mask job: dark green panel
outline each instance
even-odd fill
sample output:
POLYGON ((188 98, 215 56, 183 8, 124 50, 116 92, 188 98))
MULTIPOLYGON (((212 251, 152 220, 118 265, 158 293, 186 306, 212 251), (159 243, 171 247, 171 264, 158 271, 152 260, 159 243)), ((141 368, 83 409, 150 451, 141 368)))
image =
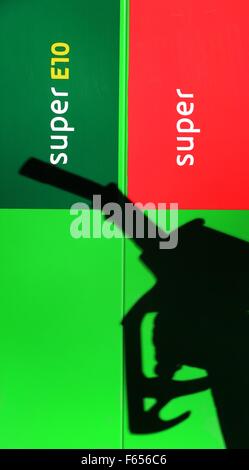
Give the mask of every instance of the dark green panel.
POLYGON ((103 183, 111 181, 118 182, 118 112, 119 70, 119 0, 52 0, 7 0, 0 3, 0 36, 3 46, 1 60, 1 115, 0 130, 1 152, 0 187, 0 207, 9 207, 65 208, 75 202, 75 197, 53 188, 44 189, 41 185, 20 177, 18 171, 22 163, 30 156, 35 156, 49 162, 50 152, 51 136, 50 121, 55 115, 50 108, 52 100, 51 85, 60 91, 68 91, 69 108, 64 116, 68 120, 69 126, 75 128, 75 132, 68 132, 68 147, 65 151, 68 156, 68 163, 64 168, 103 183), (51 45, 55 42, 64 42, 70 45, 69 61, 70 76, 69 80, 51 80, 50 73, 51 45))

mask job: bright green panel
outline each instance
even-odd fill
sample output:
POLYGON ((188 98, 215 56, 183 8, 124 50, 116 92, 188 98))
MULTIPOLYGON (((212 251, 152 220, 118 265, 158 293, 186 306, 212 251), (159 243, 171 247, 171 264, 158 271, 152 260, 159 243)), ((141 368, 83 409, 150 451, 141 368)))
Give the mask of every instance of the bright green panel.
POLYGON ((117 448, 121 446, 122 341, 121 336, 121 240, 91 239, 74 240, 70 235, 71 216, 67 210, 0 210, 1 236, 0 357, 0 448, 117 448))
MULTIPOLYGON (((122 348, 120 320, 122 315, 122 252, 121 247, 122 239, 110 240, 101 239, 73 240, 69 234, 70 216, 68 211, 14 210, 10 211, 2 210, 0 214, 1 232, 1 299, 0 352, 1 356, 0 389, 0 447, 74 447, 78 448, 117 447, 122 446, 122 348)), ((129 434, 125 419, 124 434, 124 447, 159 448, 221 448, 223 444, 210 391, 199 394, 178 399, 162 410, 162 417, 170 418, 187 409, 192 411, 191 418, 170 431, 142 436, 129 434)), ((126 241, 125 292, 126 310, 154 284, 154 278, 138 259, 139 251, 131 241, 126 241)), ((249 212, 220 212, 180 211, 180 223, 202 216, 206 219, 207 225, 238 237, 248 239, 249 212)), ((151 346, 144 341, 144 353, 147 370, 151 371, 153 364, 151 346)), ((186 367, 177 377, 184 379, 197 376, 200 372, 186 367)))

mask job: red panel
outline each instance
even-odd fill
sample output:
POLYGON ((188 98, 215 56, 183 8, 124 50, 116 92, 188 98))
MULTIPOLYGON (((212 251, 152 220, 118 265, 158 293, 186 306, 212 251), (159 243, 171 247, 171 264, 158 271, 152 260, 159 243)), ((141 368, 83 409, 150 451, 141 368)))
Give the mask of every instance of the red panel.
POLYGON ((249 80, 249 0, 179 0, 175 1, 163 0, 130 0, 131 5, 130 20, 129 138, 128 169, 129 195, 134 201, 151 202, 179 202, 180 208, 199 209, 249 209, 248 173, 249 165, 249 80), (175 90, 179 88, 186 93, 193 93, 195 98, 186 100, 194 103, 193 113, 186 117, 193 120, 195 127, 201 129, 200 133, 185 134, 194 137, 194 148, 192 152, 177 152, 177 139, 178 134, 176 128, 177 119, 185 118, 177 113, 176 106, 180 100, 175 90), (194 157, 194 165, 177 166, 176 158, 179 154, 191 153, 194 157))

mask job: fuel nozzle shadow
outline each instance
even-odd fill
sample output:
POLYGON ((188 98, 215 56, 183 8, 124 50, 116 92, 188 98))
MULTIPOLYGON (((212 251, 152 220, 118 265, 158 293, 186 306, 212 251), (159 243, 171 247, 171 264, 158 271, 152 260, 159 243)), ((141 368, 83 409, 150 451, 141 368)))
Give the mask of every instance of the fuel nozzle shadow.
MULTIPOLYGON (((176 248, 171 250, 160 250, 159 239, 141 238, 133 238, 134 242, 142 248, 141 261, 156 277, 156 285, 137 302, 123 319, 124 335, 126 379, 130 430, 135 433, 151 433, 168 429, 179 424, 190 416, 189 410, 172 420, 164 421, 159 418, 160 410, 172 399, 211 388, 225 442, 228 448, 249 448, 249 375, 248 371, 249 359, 249 295, 248 291, 249 275, 249 243, 207 227, 203 219, 196 219, 178 228, 179 243, 176 248), (153 339, 156 361, 156 378, 147 379, 142 370, 141 325, 143 319, 148 312, 157 312, 154 328, 153 339), (173 374, 184 365, 207 369, 208 378, 186 381, 176 381, 173 374), (146 397, 155 398, 155 404, 146 412, 143 403, 146 397)), ((27 161, 20 171, 22 175, 73 193, 82 198, 92 198, 93 194, 102 194, 104 202, 118 202, 121 206, 130 201, 113 185, 104 186, 57 168, 33 158, 27 161)), ((151 223, 144 214, 147 225, 151 223)))

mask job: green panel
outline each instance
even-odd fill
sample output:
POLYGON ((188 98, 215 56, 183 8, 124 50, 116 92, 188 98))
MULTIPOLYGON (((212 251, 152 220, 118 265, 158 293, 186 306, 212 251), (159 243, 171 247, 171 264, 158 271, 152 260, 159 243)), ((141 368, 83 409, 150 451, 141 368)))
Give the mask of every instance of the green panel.
POLYGON ((0 355, 0 448, 117 448, 121 446, 122 386, 121 291, 121 239, 73 239, 70 235, 71 216, 67 210, 0 210, 1 238, 0 355))
MULTIPOLYGON (((178 399, 162 410, 161 418, 170 418, 189 408, 192 412, 191 418, 169 431, 143 436, 129 434, 125 407, 123 401, 122 369, 123 365, 121 332, 122 302, 122 239, 72 239, 69 232, 71 217, 67 210, 0 210, 1 234, 1 297, 0 352, 1 356, 0 385, 0 448, 43 448, 106 448, 110 447, 143 448, 222 448, 224 445, 210 391, 178 399), (126 419, 123 425, 123 411, 126 419)), ((249 212, 229 211, 180 211, 180 224, 201 216, 205 218, 207 225, 248 241, 249 212)), ((154 278, 139 260, 139 251, 131 241, 126 241, 126 265, 125 294, 126 310, 154 284, 154 278)), ((150 320, 143 328, 144 369, 148 376, 153 375, 153 350, 148 341, 151 327, 150 320)), ((185 367, 178 375, 178 379, 194 378, 203 375, 204 371, 185 367)))
POLYGON ((49 109, 53 99, 51 91, 52 86, 59 90, 68 92, 69 109, 64 116, 68 119, 69 126, 75 128, 75 132, 68 132, 68 147, 66 151, 68 158, 68 165, 61 165, 68 170, 83 175, 101 183, 118 182, 118 150, 119 72, 120 0, 41 0, 5 0, 0 2, 0 41, 6 46, 2 49, 1 64, 1 85, 2 89, 0 129, 1 151, 0 192, 0 207, 68 208, 74 201, 74 197, 70 194, 58 192, 55 188, 48 188, 45 192, 43 187, 34 182, 18 177, 18 170, 28 157, 35 156, 49 162, 51 137, 50 121, 56 115, 49 109), (55 42, 64 42, 70 45, 69 61, 70 80, 51 80, 50 75, 51 45, 55 42))

